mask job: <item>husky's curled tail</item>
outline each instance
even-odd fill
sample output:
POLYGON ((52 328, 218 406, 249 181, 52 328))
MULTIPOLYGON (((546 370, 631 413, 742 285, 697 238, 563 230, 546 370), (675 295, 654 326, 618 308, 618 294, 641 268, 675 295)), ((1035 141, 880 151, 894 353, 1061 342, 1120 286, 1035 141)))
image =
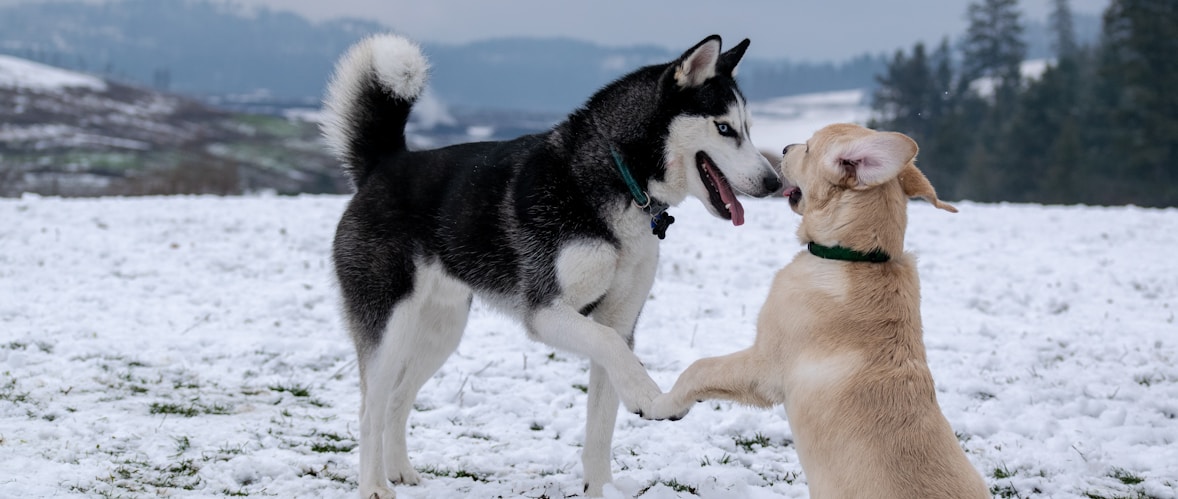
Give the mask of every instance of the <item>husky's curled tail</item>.
POLYGON ((355 187, 362 185, 381 159, 406 149, 404 130, 412 107, 425 88, 429 65, 417 44, 400 36, 386 34, 371 36, 354 45, 337 63, 333 79, 329 84, 324 104, 328 115, 321 126, 328 145, 342 162, 355 187))

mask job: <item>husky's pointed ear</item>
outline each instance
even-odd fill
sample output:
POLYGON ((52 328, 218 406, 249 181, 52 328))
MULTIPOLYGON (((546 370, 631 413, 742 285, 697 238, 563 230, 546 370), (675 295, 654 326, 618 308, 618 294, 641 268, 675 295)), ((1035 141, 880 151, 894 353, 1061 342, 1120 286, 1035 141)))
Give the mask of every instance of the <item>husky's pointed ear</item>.
POLYGON ((860 137, 833 149, 831 154, 824 163, 842 178, 842 184, 850 188, 865 188, 881 184, 897 176, 915 157, 918 151, 915 141, 905 135, 895 132, 870 132, 870 134, 860 137))
POLYGON ((938 199, 936 195, 935 190, 927 178, 911 161, 899 174, 899 179, 904 192, 909 197, 916 197, 921 198, 927 201, 937 208, 954 213, 959 212, 955 207, 938 199))
POLYGON ((723 53, 719 58, 717 65, 717 74, 726 74, 735 77, 738 64, 742 58, 750 43, 750 40, 746 38, 734 47, 723 53))
POLYGON ((686 52, 673 64, 674 80, 680 88, 687 88, 700 86, 707 80, 715 75, 717 63, 720 55, 721 39, 720 35, 711 35, 703 40, 686 52))

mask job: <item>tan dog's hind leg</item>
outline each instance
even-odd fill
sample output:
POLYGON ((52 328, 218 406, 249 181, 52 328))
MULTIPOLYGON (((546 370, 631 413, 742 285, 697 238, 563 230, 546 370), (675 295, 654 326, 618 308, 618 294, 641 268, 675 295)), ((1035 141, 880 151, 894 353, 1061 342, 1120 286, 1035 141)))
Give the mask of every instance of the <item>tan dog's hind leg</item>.
POLYGON ((776 395, 764 391, 766 379, 771 379, 772 374, 760 369, 766 365, 759 361, 755 352, 751 348, 724 356, 698 359, 681 374, 670 392, 656 397, 652 404, 656 419, 678 419, 685 415, 695 403, 705 400, 716 399, 725 399, 749 405, 766 408, 781 402, 776 395))

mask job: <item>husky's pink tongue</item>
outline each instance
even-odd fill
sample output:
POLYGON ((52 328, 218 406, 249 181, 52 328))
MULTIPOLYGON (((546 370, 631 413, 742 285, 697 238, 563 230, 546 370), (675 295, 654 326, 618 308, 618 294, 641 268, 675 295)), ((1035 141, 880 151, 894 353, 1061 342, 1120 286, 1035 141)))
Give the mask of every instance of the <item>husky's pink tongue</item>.
POLYGON ((713 183, 720 195, 721 199, 731 216, 731 220, 734 226, 739 226, 744 224, 744 210, 742 205, 730 186, 724 178, 716 171, 714 166, 707 162, 706 167, 713 183))
POLYGON ((744 210, 742 205, 731 189, 727 184, 722 182, 718 187, 721 195, 721 199, 726 203, 731 215, 731 220, 734 226, 741 226, 744 222, 744 210))

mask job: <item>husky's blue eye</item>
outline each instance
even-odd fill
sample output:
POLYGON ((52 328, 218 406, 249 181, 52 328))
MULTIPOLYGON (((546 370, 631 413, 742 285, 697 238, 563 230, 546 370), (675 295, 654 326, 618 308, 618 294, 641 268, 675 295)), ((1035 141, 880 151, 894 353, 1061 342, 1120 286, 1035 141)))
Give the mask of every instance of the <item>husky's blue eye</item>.
POLYGON ((731 127, 728 123, 720 122, 715 123, 718 133, 723 136, 728 137, 736 137, 737 135, 733 127, 731 127))

